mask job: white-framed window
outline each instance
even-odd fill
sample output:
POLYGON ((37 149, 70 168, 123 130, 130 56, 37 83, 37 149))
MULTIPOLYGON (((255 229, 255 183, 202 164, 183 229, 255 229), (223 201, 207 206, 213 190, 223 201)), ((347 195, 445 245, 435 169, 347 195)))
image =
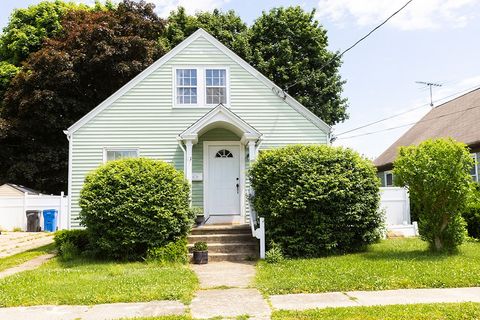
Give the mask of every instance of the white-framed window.
POLYGON ((198 81, 197 74, 197 69, 176 69, 176 103, 179 105, 188 105, 192 104, 196 106, 198 98, 198 87, 197 89, 198 81))
POLYGON ((388 187, 393 187, 393 173, 390 171, 386 171, 385 173, 384 171, 384 176, 385 186, 388 187))
POLYGON ((174 107, 184 107, 188 108, 201 107, 212 107, 221 104, 228 105, 229 99, 229 71, 228 67, 216 66, 175 66, 173 70, 174 81, 173 82, 174 107))
POLYGON ((226 82, 226 69, 205 69, 205 73, 206 103, 207 105, 213 104, 217 105, 220 103, 225 104, 226 102, 227 87, 226 82))
POLYGON ((139 153, 138 149, 132 148, 104 148, 104 155, 103 157, 105 162, 116 160, 124 158, 137 158, 139 154, 139 153))
POLYGON ((470 171, 470 174, 475 182, 480 182, 480 153, 472 153, 471 155, 474 161, 474 164, 470 171))

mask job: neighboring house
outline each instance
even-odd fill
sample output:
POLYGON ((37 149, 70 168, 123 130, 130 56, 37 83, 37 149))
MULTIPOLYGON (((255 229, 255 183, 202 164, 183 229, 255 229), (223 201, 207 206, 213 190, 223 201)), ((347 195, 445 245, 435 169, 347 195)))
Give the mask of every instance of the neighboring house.
POLYGON ((23 186, 10 183, 6 183, 0 186, 0 197, 9 197, 24 196, 25 194, 26 193, 30 195, 36 195, 41 194, 37 191, 23 186))
POLYGON ((471 171, 471 176, 474 181, 480 182, 480 87, 465 94, 440 105, 434 108, 419 121, 376 159, 374 163, 377 168, 379 177, 383 187, 389 186, 393 186, 393 176, 391 171, 393 167, 393 163, 397 156, 399 148, 403 146, 416 145, 425 140, 432 138, 451 137, 468 145, 475 161, 475 164, 471 171))
POLYGON ((157 61, 65 131, 69 141, 69 163, 70 227, 74 228, 79 226, 77 218, 80 210, 78 203, 80 191, 87 173, 108 161, 125 157, 145 157, 167 161, 183 172, 192 185, 192 201, 194 206, 202 207, 208 223, 245 223, 248 219, 248 180, 246 174, 250 162, 254 160, 259 151, 291 144, 328 144, 331 130, 329 126, 290 96, 281 94, 281 89, 205 31, 201 28, 157 61))

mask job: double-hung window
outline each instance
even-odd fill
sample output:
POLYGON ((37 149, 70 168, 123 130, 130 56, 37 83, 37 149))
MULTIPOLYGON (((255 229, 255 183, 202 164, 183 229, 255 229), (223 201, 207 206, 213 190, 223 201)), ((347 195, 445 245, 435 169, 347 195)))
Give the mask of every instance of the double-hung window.
POLYGON ((227 86, 226 88, 226 69, 206 69, 205 72, 206 101, 207 105, 213 104, 217 105, 217 104, 221 103, 225 104, 226 102, 227 86))
POLYGON ((228 71, 226 67, 219 67, 205 66, 191 67, 184 67, 174 68, 174 74, 175 78, 174 83, 174 105, 188 107, 211 107, 220 104, 228 105, 228 71))
POLYGON ((197 69, 176 69, 176 102, 180 105, 197 104, 197 93, 198 95, 197 86, 197 69))
POLYGON ((105 149, 105 158, 106 162, 120 159, 125 158, 134 158, 138 157, 138 149, 105 149))

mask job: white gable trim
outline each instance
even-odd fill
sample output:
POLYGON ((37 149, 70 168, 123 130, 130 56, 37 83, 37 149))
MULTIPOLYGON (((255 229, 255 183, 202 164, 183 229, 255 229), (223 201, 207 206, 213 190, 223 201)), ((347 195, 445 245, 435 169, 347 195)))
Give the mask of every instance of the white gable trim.
POLYGON ((179 140, 191 140, 194 144, 198 142, 198 136, 202 135, 205 129, 209 130, 210 126, 220 123, 227 124, 222 126, 241 136, 241 142, 244 143, 247 141, 257 141, 263 135, 233 112, 227 108, 222 104, 219 105, 207 113, 180 134, 179 135, 179 140))
MULTIPOLYGON (((204 30, 200 28, 174 48, 167 53, 131 80, 79 120, 67 129, 65 133, 69 136, 87 123, 137 84, 148 76, 180 52, 199 37, 203 37, 225 54, 262 82, 273 91, 282 92, 282 89, 229 49, 219 41, 204 30)), ((285 94, 284 101, 310 121, 329 135, 331 131, 331 127, 315 115, 309 110, 289 95, 285 94)))

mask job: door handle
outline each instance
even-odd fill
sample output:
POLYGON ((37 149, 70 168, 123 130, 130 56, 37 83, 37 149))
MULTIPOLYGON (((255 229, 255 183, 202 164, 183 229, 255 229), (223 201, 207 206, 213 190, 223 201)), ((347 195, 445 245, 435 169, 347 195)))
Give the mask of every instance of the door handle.
POLYGON ((237 195, 239 192, 239 178, 236 178, 237 183, 236 184, 237 195))

